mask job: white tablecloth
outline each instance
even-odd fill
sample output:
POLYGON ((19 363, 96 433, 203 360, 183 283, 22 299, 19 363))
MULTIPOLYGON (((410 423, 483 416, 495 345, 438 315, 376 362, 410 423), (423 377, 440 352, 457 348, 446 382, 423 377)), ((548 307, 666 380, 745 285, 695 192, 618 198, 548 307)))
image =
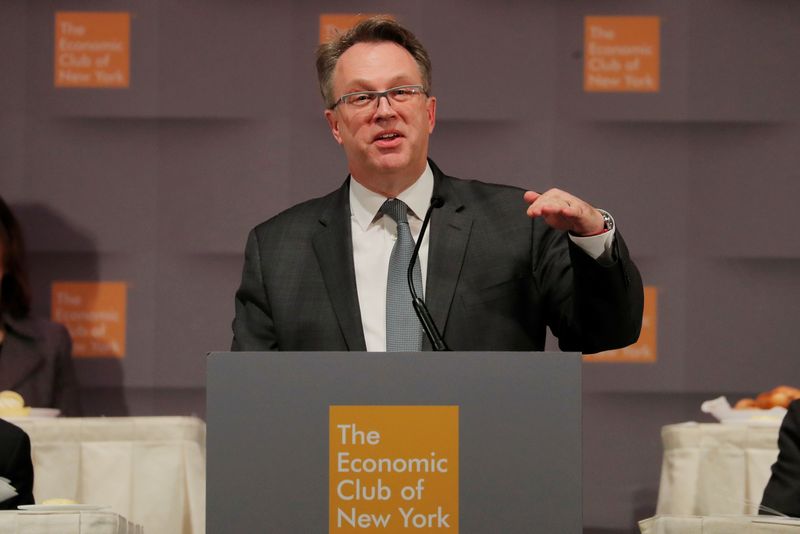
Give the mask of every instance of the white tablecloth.
POLYGON ((31 437, 35 477, 34 496, 37 503, 50 498, 67 498, 86 504, 110 505, 110 509, 143 526, 147 534, 204 534, 205 527, 205 422, 194 417, 129 417, 125 418, 68 418, 15 420, 31 437))
POLYGON ((786 520, 775 518, 768 518, 755 516, 723 517, 685 517, 658 516, 638 522, 642 534, 798 534, 800 530, 800 520, 786 520))
POLYGON ((685 423, 665 426, 662 430, 662 439, 664 451, 657 507, 657 515, 702 516, 721 514, 755 514, 778 453, 777 445, 778 427, 712 424, 685 423))
POLYGON ((112 512, 88 512, 84 511, 78 512, 39 513, 29 512, 0 511, 0 534, 143 534, 143 528, 112 512))

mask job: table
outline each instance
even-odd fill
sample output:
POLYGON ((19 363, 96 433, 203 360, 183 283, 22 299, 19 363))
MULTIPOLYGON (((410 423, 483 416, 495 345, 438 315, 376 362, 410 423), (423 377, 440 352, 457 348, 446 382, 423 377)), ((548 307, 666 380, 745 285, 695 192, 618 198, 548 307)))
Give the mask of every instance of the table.
POLYGON ((657 516, 639 522, 641 534, 798 534, 800 530, 800 520, 786 520, 779 518, 751 516, 719 516, 703 517, 687 516, 683 517, 673 516, 657 516))
POLYGON ((143 528, 112 512, 102 511, 56 512, 34 512, 0 511, 0 534, 143 534, 143 528))
POLYGON ((778 453, 777 444, 778 426, 750 426, 743 424, 715 424, 683 423, 662 427, 663 456, 660 485, 656 513, 660 515, 705 516, 720 514, 755 514, 778 453))
POLYGON ((18 419, 13 421, 30 435, 35 473, 34 497, 37 503, 50 498, 69 498, 81 503, 110 505, 110 509, 143 526, 147 534, 203 534, 205 530, 205 423, 196 417, 110 417, 96 418, 18 419))

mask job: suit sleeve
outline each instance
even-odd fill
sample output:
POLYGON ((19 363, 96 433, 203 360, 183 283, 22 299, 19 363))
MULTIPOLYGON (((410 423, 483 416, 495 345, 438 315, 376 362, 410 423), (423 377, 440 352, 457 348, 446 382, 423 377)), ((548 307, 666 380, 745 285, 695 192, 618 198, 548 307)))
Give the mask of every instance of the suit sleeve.
POLYGON ((551 265, 545 270, 548 279, 542 282, 542 287, 550 288, 548 299, 551 317, 548 321, 554 335, 559 339, 559 349, 566 351, 578 351, 588 354, 625 347, 637 341, 641 330, 644 297, 641 277, 630 257, 621 233, 617 231, 615 235, 611 262, 598 262, 564 236, 568 249, 568 257, 565 263, 559 259, 559 254, 547 253, 551 265))
MULTIPOLYGON (((796 400, 791 404, 780 429, 778 440, 779 454, 777 460, 772 467, 772 473, 763 494, 762 505, 769 508, 793 517, 800 517, 800 401, 796 400)), ((762 514, 770 514, 766 511, 761 511, 762 514)))
POLYGON ((34 504, 33 490, 34 478, 34 472, 32 463, 30 439, 27 434, 23 432, 20 442, 20 446, 15 455, 16 460, 14 463, 16 467, 12 480, 15 482, 15 487, 18 493, 17 499, 17 505, 28 504, 34 504))
POLYGON ((7 472, 0 473, 0 476, 4 476, 9 479, 11 484, 17 490, 17 496, 0 503, 0 509, 15 510, 19 505, 34 504, 33 490, 34 474, 31 456, 30 440, 27 434, 19 428, 9 425, 13 432, 3 432, 3 439, 12 439, 14 444, 13 449, 6 460, 7 472))
POLYGON ((253 351, 278 350, 278 346, 271 309, 262 271, 262 253, 260 249, 256 229, 249 234, 245 250, 245 257, 241 283, 235 297, 235 317, 232 324, 233 332, 232 351, 253 351))

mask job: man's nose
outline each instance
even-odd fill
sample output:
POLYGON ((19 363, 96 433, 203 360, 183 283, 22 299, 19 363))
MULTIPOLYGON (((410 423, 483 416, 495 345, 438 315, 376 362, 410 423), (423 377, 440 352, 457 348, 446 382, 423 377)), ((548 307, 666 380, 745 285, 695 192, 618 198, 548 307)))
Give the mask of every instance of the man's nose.
POLYGON ((391 105, 391 103, 388 95, 384 94, 379 96, 377 100, 376 115, 380 117, 392 116, 395 112, 391 105))

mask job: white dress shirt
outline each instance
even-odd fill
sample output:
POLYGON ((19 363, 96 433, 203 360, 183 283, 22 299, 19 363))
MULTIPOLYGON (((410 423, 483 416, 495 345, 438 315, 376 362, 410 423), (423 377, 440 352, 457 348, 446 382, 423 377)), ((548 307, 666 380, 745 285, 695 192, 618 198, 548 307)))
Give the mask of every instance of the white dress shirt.
MULTIPOLYGON (((380 213, 379 209, 387 198, 366 188, 351 176, 349 194, 354 265, 359 304, 367 351, 386 351, 386 298, 388 269, 392 249, 397 237, 397 225, 391 218, 380 213)), ((434 184, 433 174, 428 164, 417 181, 396 197, 409 206, 408 217, 411 233, 416 243, 424 216, 429 206, 434 184)), ((569 237, 592 257, 599 260, 610 251, 614 233, 613 229, 608 232, 592 237, 569 237)), ((419 257, 423 287, 426 287, 430 228, 430 223, 419 250, 419 257)))

